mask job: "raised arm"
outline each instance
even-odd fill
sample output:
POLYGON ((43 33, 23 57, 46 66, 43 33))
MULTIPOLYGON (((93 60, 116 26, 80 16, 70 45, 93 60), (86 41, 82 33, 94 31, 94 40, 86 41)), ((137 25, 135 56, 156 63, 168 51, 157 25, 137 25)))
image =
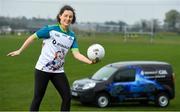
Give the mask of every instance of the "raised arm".
POLYGON ((21 52, 25 50, 35 39, 36 37, 34 33, 33 35, 29 36, 23 44, 19 49, 11 52, 6 55, 8 56, 15 56, 21 54, 21 52))

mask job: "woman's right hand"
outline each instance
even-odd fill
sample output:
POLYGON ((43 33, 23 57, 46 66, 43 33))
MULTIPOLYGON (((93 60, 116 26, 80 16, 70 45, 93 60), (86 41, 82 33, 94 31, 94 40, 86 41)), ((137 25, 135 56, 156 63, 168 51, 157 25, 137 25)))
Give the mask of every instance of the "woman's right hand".
POLYGON ((16 56, 20 54, 20 50, 16 50, 16 51, 11 52, 6 55, 8 56, 16 56))
POLYGON ((97 59, 92 60, 92 64, 96 64, 96 63, 100 62, 99 58, 95 58, 97 59))

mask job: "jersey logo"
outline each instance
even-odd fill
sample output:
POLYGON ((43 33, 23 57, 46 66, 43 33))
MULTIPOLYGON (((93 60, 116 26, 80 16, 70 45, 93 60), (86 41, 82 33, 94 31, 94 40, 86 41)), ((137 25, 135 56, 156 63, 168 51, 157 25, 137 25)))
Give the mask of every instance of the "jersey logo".
POLYGON ((56 37, 60 37, 60 34, 56 33, 55 34, 56 37))

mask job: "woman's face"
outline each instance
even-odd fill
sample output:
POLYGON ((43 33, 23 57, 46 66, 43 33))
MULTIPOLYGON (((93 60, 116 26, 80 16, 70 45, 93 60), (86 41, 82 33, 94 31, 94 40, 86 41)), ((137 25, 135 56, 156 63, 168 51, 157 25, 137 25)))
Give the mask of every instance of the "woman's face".
POLYGON ((69 10, 65 10, 62 15, 59 15, 61 25, 65 27, 68 27, 71 23, 73 19, 73 12, 69 10))

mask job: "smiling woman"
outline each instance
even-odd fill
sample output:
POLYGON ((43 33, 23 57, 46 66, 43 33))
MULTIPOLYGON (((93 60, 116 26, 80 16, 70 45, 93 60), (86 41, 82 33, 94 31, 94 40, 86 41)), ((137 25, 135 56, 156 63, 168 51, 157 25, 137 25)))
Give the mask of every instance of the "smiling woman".
POLYGON ((69 50, 71 50, 74 57, 75 58, 82 62, 86 63, 87 64, 94 64, 97 62, 94 60, 90 60, 79 52, 78 46, 74 32, 68 27, 72 24, 76 22, 76 16, 74 10, 71 6, 67 5, 64 5, 60 10, 57 16, 57 18, 58 24, 54 25, 46 26, 40 29, 29 37, 24 43, 21 47, 21 48, 15 51, 9 53, 7 56, 15 56, 19 55, 36 39, 43 39, 43 45, 41 53, 35 67, 35 83, 34 96, 30 109, 30 111, 38 111, 41 102, 45 93, 49 80, 51 81, 57 90, 59 94, 62 98, 61 111, 70 111, 70 108, 71 96, 69 83, 64 70, 65 58, 65 57, 69 50))

